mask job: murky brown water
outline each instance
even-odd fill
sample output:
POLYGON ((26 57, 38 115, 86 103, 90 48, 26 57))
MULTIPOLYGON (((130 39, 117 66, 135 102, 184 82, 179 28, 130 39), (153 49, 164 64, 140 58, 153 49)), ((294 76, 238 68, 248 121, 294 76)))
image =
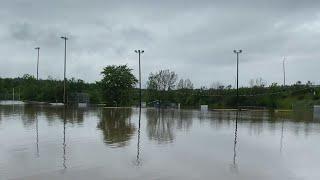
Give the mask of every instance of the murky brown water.
POLYGON ((252 179, 280 179, 320 179, 320 120, 314 119, 311 113, 279 113, 271 114, 267 112, 239 112, 237 117, 236 112, 202 112, 195 110, 168 110, 142 109, 140 114, 138 109, 114 109, 92 108, 86 109, 70 108, 65 111, 60 107, 14 106, 0 106, 0 179, 129 179, 241 179, 245 180, 252 179))

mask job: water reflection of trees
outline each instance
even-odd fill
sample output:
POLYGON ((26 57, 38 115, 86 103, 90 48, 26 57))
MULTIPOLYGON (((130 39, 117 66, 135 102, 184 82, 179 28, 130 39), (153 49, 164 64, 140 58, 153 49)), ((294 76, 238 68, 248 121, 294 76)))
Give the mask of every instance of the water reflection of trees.
MULTIPOLYGON (((303 133, 306 137, 313 131, 320 131, 320 129, 314 124, 319 124, 320 122, 313 117, 313 113, 309 111, 283 111, 277 112, 269 111, 242 111, 238 123, 244 125, 250 135, 260 135, 264 132, 268 131, 269 132, 282 132, 282 124, 288 124, 285 129, 286 132, 292 132, 297 136, 303 133)), ((199 122, 202 123, 209 122, 212 128, 217 129, 226 128, 224 127, 230 128, 230 124, 231 120, 235 117, 235 111, 211 111, 203 112, 199 111, 195 114, 197 114, 199 122)))
POLYGON ((206 116, 206 121, 210 121, 211 128, 212 127, 216 129, 220 129, 225 126, 229 128, 232 124, 232 122, 235 118, 235 112, 233 111, 219 111, 215 112, 208 112, 206 116))
MULTIPOLYGON (((42 116, 44 116, 39 118, 41 119, 46 118, 46 119, 49 123, 58 120, 63 121, 64 117, 63 112, 63 106, 58 106, 60 107, 55 106, 43 105, 30 105, 27 104, 23 105, 0 105, 0 114, 2 118, 7 117, 17 117, 17 118, 22 120, 24 126, 27 127, 32 125, 36 121, 36 117, 42 116)), ((88 110, 89 109, 83 108, 78 108, 68 107, 66 111, 66 118, 69 123, 82 123, 84 120, 84 116, 88 110)))
POLYGON ((64 107, 62 106, 56 107, 58 106, 36 105, 25 105, 11 106, 7 105, 5 106, 0 106, 0 112, 1 116, 16 116, 20 117, 25 127, 28 127, 34 124, 37 118, 37 116, 41 120, 45 118, 49 123, 53 122, 57 120, 64 121, 65 118, 68 123, 75 124, 82 124, 84 120, 84 116, 85 116, 89 109, 85 108, 68 107, 65 111, 66 111, 64 116, 64 107), (42 116, 44 117, 39 117, 42 116))
POLYGON ((146 125, 147 135, 150 139, 155 141, 161 144, 164 143, 172 143, 175 138, 175 130, 187 130, 191 128, 193 122, 194 112, 197 112, 193 110, 187 110, 165 109, 147 109, 146 112, 147 123, 146 125))
POLYGON ((194 111, 184 110, 180 110, 177 112, 178 116, 178 117, 176 121, 177 121, 177 129, 187 130, 191 128, 193 120, 193 115, 194 111))
POLYGON ((149 138, 153 140, 155 140, 159 143, 168 143, 173 141, 174 139, 174 133, 173 128, 175 119, 174 114, 175 110, 155 109, 147 109, 146 113, 147 121, 147 133, 149 138))
POLYGON ((44 114, 49 123, 51 123, 57 119, 58 119, 63 122, 65 121, 72 124, 82 124, 84 120, 84 117, 88 110, 87 108, 67 107, 69 108, 64 109, 64 107, 54 107, 46 106, 48 107, 44 107, 42 111, 44 114))
POLYGON ((0 112, 2 116, 6 117, 15 115, 19 115, 22 110, 20 110, 24 107, 22 106, 6 105, 0 105, 0 112))
MULTIPOLYGON (((209 122, 212 128, 219 129, 224 128, 228 128, 232 126, 232 120, 235 116, 235 112, 227 111, 216 111, 200 112, 196 110, 160 110, 160 112, 154 109, 149 109, 146 111, 147 115, 147 130, 149 138, 156 140, 159 142, 169 142, 174 140, 174 134, 176 129, 181 130, 186 130, 190 129, 194 120, 194 116, 201 123, 209 122)), ((286 133, 290 131, 297 135, 303 134, 307 136, 314 131, 319 131, 319 127, 314 124, 319 124, 320 120, 314 119, 312 112, 308 111, 284 112, 271 112, 249 111, 243 111, 238 123, 244 124, 248 130, 249 134, 259 135, 265 131, 281 131, 282 121, 284 121, 286 133)), ((11 105, 0 105, 0 123, 5 120, 14 119, 19 120, 23 123, 24 127, 35 127, 35 123, 38 117, 39 123, 46 119, 50 126, 58 122, 62 122, 64 118, 63 111, 63 107, 54 106, 24 105, 13 106, 11 105)), ((85 116, 93 113, 98 113, 97 109, 78 108, 68 107, 66 110, 66 122, 73 124, 83 124, 85 116)))
POLYGON ((30 105, 27 105, 23 106, 23 113, 21 114, 21 118, 24 126, 27 127, 33 125, 36 121, 38 115, 41 110, 39 107, 37 107, 30 105))
POLYGON ((132 137, 136 129, 134 125, 131 122, 132 109, 128 108, 122 109, 116 108, 118 109, 104 109, 100 117, 100 121, 97 126, 103 133, 105 143, 106 143, 113 146, 111 147, 122 147, 127 145, 129 141, 132 137))
POLYGON ((39 108, 35 108, 31 106, 27 105, 24 106, 20 105, 0 105, 0 120, 5 117, 9 117, 11 118, 16 117, 21 119, 24 126, 24 127, 28 127, 35 123, 39 110, 40 112, 39 108))

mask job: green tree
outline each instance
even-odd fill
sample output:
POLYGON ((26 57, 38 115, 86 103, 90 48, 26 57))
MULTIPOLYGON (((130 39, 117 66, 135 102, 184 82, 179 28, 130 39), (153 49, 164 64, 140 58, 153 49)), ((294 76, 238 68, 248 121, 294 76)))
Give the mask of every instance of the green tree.
POLYGON ((150 89, 162 91, 169 91, 174 89, 176 85, 177 77, 178 77, 176 73, 167 69, 165 70, 161 70, 158 72, 153 74, 152 72, 149 76, 147 86, 148 84, 148 89, 150 89))
POLYGON ((183 89, 193 89, 193 83, 189 80, 191 79, 187 79, 183 80, 185 79, 180 79, 177 85, 177 88, 178 90, 183 89))
POLYGON ((100 82, 107 105, 117 106, 121 106, 130 105, 132 102, 132 95, 133 89, 136 83, 137 83, 137 79, 135 77, 132 73, 132 69, 128 68, 127 65, 122 65, 118 66, 112 65, 113 66, 109 66, 105 67, 101 73, 103 77, 102 81, 100 82))
POLYGON ((176 83, 178 77, 176 73, 167 69, 168 70, 159 70, 161 71, 155 73, 151 73, 148 78, 147 87, 148 91, 147 100, 150 101, 160 100, 161 102, 166 101, 170 101, 169 97, 172 93, 170 92, 175 89, 176 83))

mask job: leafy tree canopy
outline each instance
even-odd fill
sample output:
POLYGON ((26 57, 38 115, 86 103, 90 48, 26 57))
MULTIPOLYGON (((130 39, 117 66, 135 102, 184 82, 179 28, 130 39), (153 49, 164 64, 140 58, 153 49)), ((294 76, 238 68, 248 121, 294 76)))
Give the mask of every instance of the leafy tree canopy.
POLYGON ((177 79, 178 78, 177 74, 173 71, 171 71, 168 69, 164 70, 160 70, 159 72, 153 74, 153 73, 150 74, 148 80, 148 84, 147 82, 148 89, 165 91, 169 90, 173 90, 175 88, 177 79))
POLYGON ((131 101, 132 90, 137 82, 137 80, 133 74, 132 73, 132 69, 128 68, 127 65, 121 65, 119 66, 113 65, 104 68, 102 72, 103 78, 100 83, 103 90, 104 95, 105 99, 106 100, 108 105, 114 105, 118 106, 119 105, 123 106, 124 105, 129 105, 131 101))

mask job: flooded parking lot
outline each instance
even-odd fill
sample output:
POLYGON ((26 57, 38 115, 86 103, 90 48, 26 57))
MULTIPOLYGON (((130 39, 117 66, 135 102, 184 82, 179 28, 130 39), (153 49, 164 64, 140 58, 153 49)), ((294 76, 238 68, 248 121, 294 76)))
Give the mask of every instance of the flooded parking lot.
POLYGON ((238 112, 230 111, 169 110, 126 108, 70 108, 42 106, 1 105, 0 110, 0 179, 222 179, 319 179, 320 144, 320 120, 314 117, 312 113, 304 112, 295 113, 291 112, 283 112, 273 113, 269 112, 247 111, 238 112))

